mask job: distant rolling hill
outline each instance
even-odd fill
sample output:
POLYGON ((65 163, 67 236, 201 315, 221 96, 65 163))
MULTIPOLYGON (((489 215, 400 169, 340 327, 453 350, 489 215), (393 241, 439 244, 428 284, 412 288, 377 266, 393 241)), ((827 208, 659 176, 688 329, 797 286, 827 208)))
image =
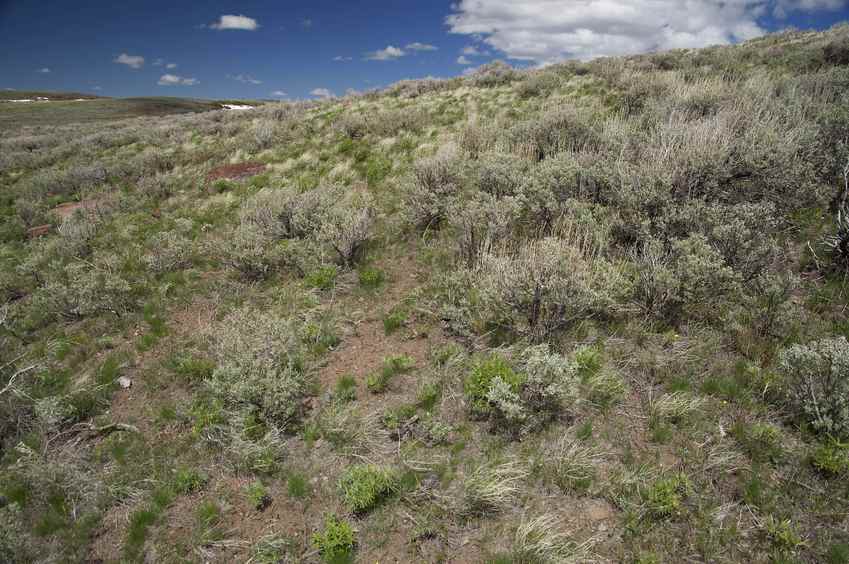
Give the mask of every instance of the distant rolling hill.
POLYGON ((157 116, 200 112, 221 109, 223 102, 216 101, 169 97, 108 98, 76 93, 62 93, 19 91, 0 91, 0 130, 28 126, 61 125, 72 123, 112 120, 144 116, 157 116), (8 100, 35 100, 30 102, 13 102, 8 100), (38 100, 39 96, 48 100, 38 100))

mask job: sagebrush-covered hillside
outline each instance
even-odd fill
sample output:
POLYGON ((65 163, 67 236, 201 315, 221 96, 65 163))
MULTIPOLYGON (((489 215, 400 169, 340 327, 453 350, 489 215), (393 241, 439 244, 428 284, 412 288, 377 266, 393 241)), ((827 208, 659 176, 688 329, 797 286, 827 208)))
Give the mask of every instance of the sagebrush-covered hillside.
POLYGON ((0 141, 0 562, 26 562, 849 562, 849 184, 849 26, 818 33, 788 32, 733 46, 561 64, 526 72, 496 62, 458 79, 405 81, 379 92, 311 103, 268 103, 253 109, 54 125, 8 125, 0 141))

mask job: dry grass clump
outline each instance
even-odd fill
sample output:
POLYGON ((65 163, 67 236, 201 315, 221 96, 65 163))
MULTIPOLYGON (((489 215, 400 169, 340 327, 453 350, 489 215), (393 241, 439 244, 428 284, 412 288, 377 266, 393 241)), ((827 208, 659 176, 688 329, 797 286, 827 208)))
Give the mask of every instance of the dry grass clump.
POLYGON ((556 484, 563 490, 568 492, 572 491, 583 492, 589 489, 597 474, 596 470, 604 455, 594 448, 583 443, 563 436, 545 458, 545 464, 556 484))
POLYGON ((659 421, 676 422, 684 420, 693 414, 701 410, 705 404, 705 400, 686 392, 678 392, 666 393, 652 401, 649 410, 651 416, 659 421))
POLYGON ((511 555, 513 562, 524 564, 571 563, 584 563, 593 561, 591 550, 595 543, 595 539, 590 539, 581 543, 572 540, 569 534, 562 530, 563 524, 561 519, 553 514, 545 514, 533 519, 524 518, 516 530, 514 537, 511 555))
POLYGON ((507 462, 495 465, 481 465, 463 479, 462 503, 465 511, 472 514, 481 514, 505 510, 514 504, 520 492, 521 482, 528 476, 528 471, 516 462, 507 462))

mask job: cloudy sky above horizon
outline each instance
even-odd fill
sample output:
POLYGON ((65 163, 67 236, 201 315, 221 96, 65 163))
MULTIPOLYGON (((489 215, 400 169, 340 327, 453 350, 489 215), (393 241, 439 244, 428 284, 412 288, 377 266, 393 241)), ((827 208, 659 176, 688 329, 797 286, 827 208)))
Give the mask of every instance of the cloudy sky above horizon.
POLYGON ((822 29, 849 18, 849 0, 526 0, 388 1, 324 0, 275 2, 166 2, 159 0, 119 3, 95 0, 83 3, 0 0, 0 88, 83 91, 115 96, 167 95, 206 98, 295 98, 324 97, 383 86, 404 78, 455 76, 498 57, 520 66, 542 65, 566 59, 578 59, 738 42, 789 27, 822 29))

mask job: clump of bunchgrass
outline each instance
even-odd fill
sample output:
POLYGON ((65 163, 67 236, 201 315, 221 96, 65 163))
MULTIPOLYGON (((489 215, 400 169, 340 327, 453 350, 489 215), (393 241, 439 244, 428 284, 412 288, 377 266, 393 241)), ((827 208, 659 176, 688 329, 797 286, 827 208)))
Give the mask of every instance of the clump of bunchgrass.
POLYGON ((585 562, 592 558, 590 552, 595 543, 593 539, 579 543, 571 539, 569 535, 562 531, 562 520, 554 514, 545 514, 533 519, 523 519, 515 533, 511 552, 512 562, 519 563, 537 563, 541 564, 556 563, 566 564, 571 563, 585 562))
POLYGON ((466 476, 463 481, 462 501, 464 510, 472 515, 505 510, 513 504, 519 495, 521 482, 528 476, 528 470, 516 462, 506 462, 498 464, 481 465, 466 476))

